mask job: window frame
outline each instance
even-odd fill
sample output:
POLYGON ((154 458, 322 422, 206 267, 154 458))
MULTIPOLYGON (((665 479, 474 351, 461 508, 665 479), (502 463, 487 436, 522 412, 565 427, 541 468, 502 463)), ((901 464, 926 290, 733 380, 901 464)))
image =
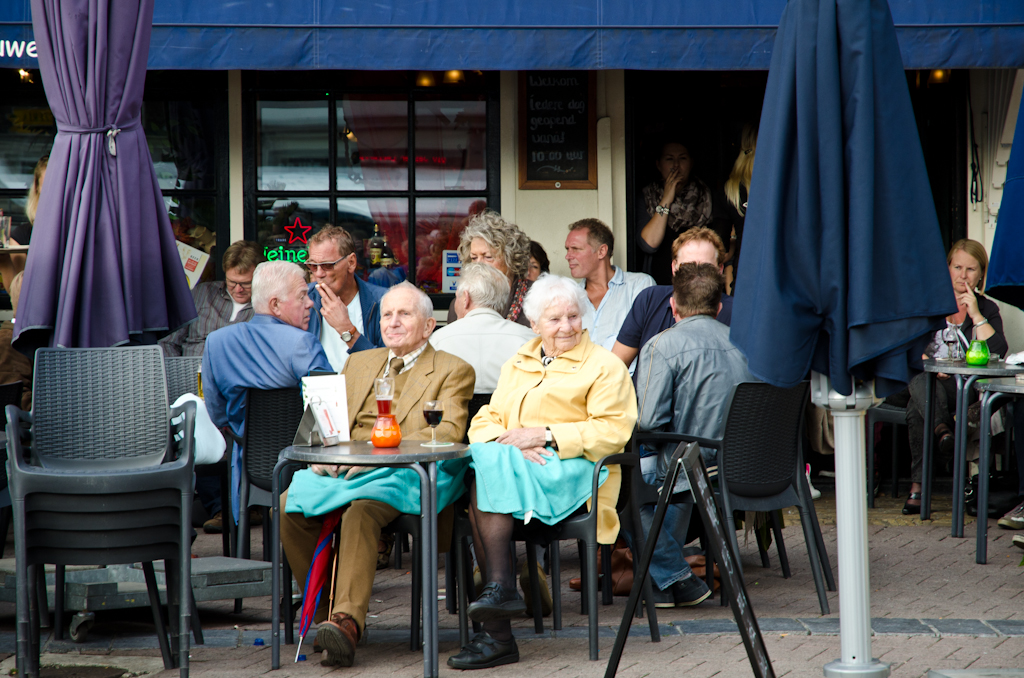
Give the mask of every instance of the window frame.
MULTIPOLYGON (((500 75, 496 72, 485 72, 483 86, 466 86, 450 91, 458 97, 477 97, 486 104, 485 142, 486 162, 485 168, 486 188, 482 190, 425 190, 416 188, 416 124, 415 106, 418 101, 435 99, 446 91, 443 87, 419 87, 415 85, 415 72, 408 72, 405 86, 385 86, 381 87, 345 86, 345 72, 324 73, 323 87, 314 90, 309 85, 289 86, 287 73, 271 75, 259 73, 259 84, 255 73, 245 72, 243 76, 243 153, 244 231, 246 240, 256 240, 258 205, 259 198, 293 198, 326 199, 329 206, 329 223, 337 223, 337 201, 346 199, 367 200, 377 198, 406 199, 408 204, 406 235, 408 246, 408 280, 416 285, 416 207, 418 199, 441 198, 484 198, 489 208, 500 212, 500 75), (407 104, 408 184, 406 190, 341 190, 337 188, 338 154, 337 105, 348 95, 404 96, 407 104), (257 110, 259 101, 315 101, 324 99, 328 102, 327 156, 328 190, 305 190, 287 191, 258 189, 258 137, 257 110)), ((455 296, 449 293, 429 294, 436 310, 446 310, 455 296)))

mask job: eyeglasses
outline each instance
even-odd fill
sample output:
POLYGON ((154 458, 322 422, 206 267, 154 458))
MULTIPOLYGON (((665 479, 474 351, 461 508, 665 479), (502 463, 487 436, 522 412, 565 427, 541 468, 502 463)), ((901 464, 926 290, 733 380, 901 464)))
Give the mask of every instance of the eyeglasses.
POLYGON ((327 262, 317 263, 308 261, 304 263, 311 273, 315 273, 318 267, 322 269, 325 272, 331 272, 338 263, 347 258, 348 257, 343 257, 331 262, 327 262))
POLYGON ((230 289, 241 289, 246 291, 251 290, 252 282, 244 282, 234 281, 227 279, 225 280, 226 286, 230 289))

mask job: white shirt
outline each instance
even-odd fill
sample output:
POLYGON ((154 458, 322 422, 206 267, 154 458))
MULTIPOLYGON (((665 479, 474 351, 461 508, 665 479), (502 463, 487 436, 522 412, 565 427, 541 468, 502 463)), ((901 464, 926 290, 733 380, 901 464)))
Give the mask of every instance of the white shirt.
POLYGON ((241 311, 246 308, 250 306, 249 301, 243 304, 239 303, 232 298, 231 302, 232 304, 232 314, 229 321, 234 322, 241 311))
MULTIPOLYGON (((655 285, 654 279, 649 275, 643 273, 625 272, 614 266, 615 272, 608 285, 608 289, 596 310, 590 302, 585 304, 583 323, 583 329, 588 329, 591 341, 609 350, 613 348, 614 344, 625 318, 632 306, 636 297, 643 289, 655 285)), ((578 283, 585 288, 586 280, 578 283)))
MULTIPOLYGON (((337 371, 341 371, 347 361, 349 351, 349 347, 342 339, 339 333, 325 321, 321 323, 321 333, 320 340, 331 366, 337 371)), ((350 320, 360 334, 363 334, 363 321, 358 291, 347 307, 350 320)))
MULTIPOLYGON (((402 367, 398 372, 399 375, 409 371, 413 368, 418 359, 425 350, 428 343, 426 341, 423 345, 402 357, 404 363, 402 367)), ((387 362, 382 377, 390 377, 391 361, 397 357, 395 353, 389 349, 387 362)))
POLYGON ((476 374, 475 393, 494 393, 502 366, 526 343, 538 335, 520 324, 504 319, 500 314, 489 308, 474 308, 461 319, 434 331, 429 341, 436 350, 442 350, 464 360, 474 368, 476 374))

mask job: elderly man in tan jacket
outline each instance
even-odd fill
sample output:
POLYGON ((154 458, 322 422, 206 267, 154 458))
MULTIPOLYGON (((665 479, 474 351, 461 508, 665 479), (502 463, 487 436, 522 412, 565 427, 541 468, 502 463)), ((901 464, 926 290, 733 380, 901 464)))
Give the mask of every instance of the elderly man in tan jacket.
MULTIPOLYGON (((461 441, 465 433, 468 401, 473 396, 474 370, 459 358, 433 349, 427 341, 434 326, 430 298, 407 282, 391 288, 381 301, 381 331, 387 348, 367 350, 351 354, 344 368, 351 440, 369 440, 377 414, 374 379, 391 376, 395 381, 394 407, 404 440, 431 440, 430 429, 422 413, 424 400, 441 400, 444 408, 443 420, 436 430, 439 441, 461 441)), ((377 561, 377 547, 382 529, 400 515, 399 509, 375 499, 358 499, 348 504, 341 521, 333 605, 328 611, 326 594, 313 619, 320 623, 315 641, 325 652, 324 665, 351 666, 358 638, 363 632, 377 561)), ((368 469, 313 465, 310 470, 296 473, 288 492, 282 498, 281 540, 298 585, 304 585, 325 514, 344 506, 330 502, 343 488, 345 480, 368 469)))

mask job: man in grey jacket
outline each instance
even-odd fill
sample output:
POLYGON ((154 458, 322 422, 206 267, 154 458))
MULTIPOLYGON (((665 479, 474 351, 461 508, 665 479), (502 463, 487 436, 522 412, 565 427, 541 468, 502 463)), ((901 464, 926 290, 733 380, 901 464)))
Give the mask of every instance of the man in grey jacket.
MULTIPOLYGON (((733 386, 741 382, 755 380, 748 370, 746 358, 729 340, 729 328, 715 319, 720 309, 724 278, 715 265, 687 263, 679 266, 673 276, 673 295, 670 302, 677 324, 650 339, 642 349, 638 370, 639 428, 648 431, 665 430, 711 439, 721 437, 733 386)), ((654 595, 657 607, 673 607, 696 605, 709 597, 710 591, 704 582, 694 576, 682 553, 689 521, 690 505, 670 504, 650 569, 656 588, 654 595)), ((659 485, 664 480, 668 458, 672 449, 659 451, 656 477, 659 485)), ((654 507, 642 514, 645 531, 649 530, 654 507)), ((715 464, 714 450, 702 450, 708 464, 715 464)), ((673 492, 690 491, 683 476, 673 492)))

